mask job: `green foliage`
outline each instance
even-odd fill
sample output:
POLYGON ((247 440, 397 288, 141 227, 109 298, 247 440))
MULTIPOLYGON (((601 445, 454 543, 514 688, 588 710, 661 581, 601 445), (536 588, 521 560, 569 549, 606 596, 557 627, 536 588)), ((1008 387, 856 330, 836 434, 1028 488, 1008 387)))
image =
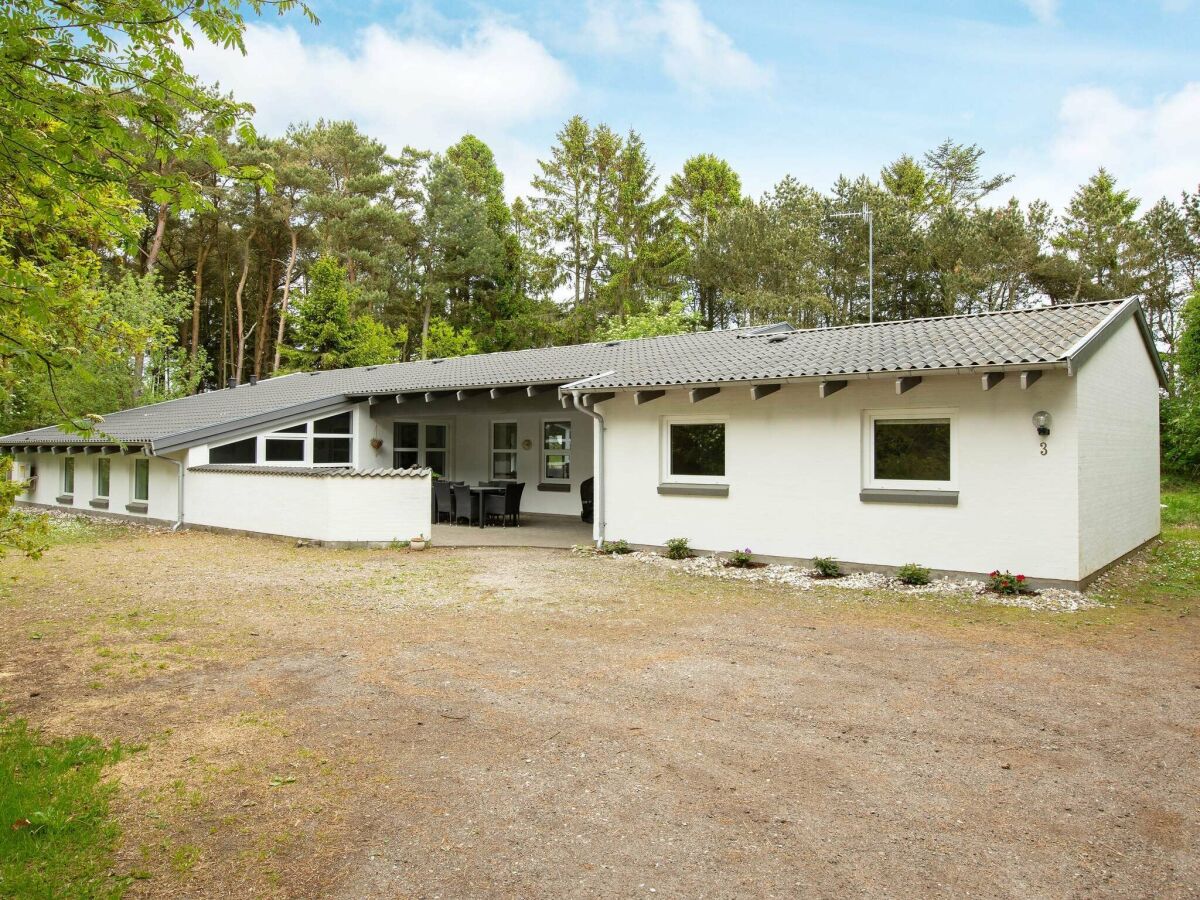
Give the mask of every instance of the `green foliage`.
POLYGON ((690 558, 692 555, 689 545, 689 539, 680 537, 668 539, 666 542, 667 557, 674 560, 681 560, 690 558))
POLYGON ((623 321, 616 319, 611 319, 602 326, 596 334, 596 338, 601 341, 623 340, 663 336, 684 333, 698 330, 700 324, 698 314, 691 312, 687 312, 682 301, 676 301, 663 309, 630 316, 623 321))
POLYGON ((1169 473, 1193 479, 1200 478, 1200 290, 1196 290, 1186 302, 1181 316, 1183 327, 1174 361, 1176 374, 1174 394, 1162 400, 1160 409, 1163 469, 1169 473))
POLYGON ((284 349, 283 358, 288 368, 303 371, 328 370, 348 367, 374 365, 397 361, 405 336, 390 329, 366 315, 351 317, 352 291, 344 269, 333 257, 325 256, 309 267, 310 288, 298 305, 292 325, 293 346, 284 349))
POLYGON ((31 515, 14 507, 14 502, 26 489, 28 482, 10 480, 13 464, 12 457, 0 456, 0 557, 4 557, 6 550, 14 550, 32 558, 39 558, 49 543, 49 527, 48 518, 45 514, 31 515))
POLYGON ((729 563, 734 567, 741 568, 745 568, 749 567, 752 561, 752 551, 748 548, 731 551, 729 555, 729 563))
POLYGON ((1008 571, 995 570, 988 574, 987 589, 995 593, 1006 595, 1014 595, 1031 592, 1026 583, 1026 577, 1022 574, 1015 575, 1008 571))
POLYGON ((610 554, 623 555, 628 554, 632 552, 632 548, 626 540, 618 539, 619 540, 604 541, 601 546, 602 552, 610 554))
POLYGON ((911 586, 926 585, 930 583, 931 577, 930 569, 915 563, 908 563, 899 567, 896 574, 897 579, 902 583, 911 586))
POLYGON ((118 743, 108 749, 92 737, 46 740, 23 721, 0 719, 0 861, 0 888, 6 897, 120 897, 127 882, 110 874, 120 830, 109 815, 109 804, 117 783, 101 781, 105 768, 120 760, 126 752, 118 743))
POLYGON ((478 353, 479 349, 469 328, 457 330, 446 320, 437 317, 430 324, 429 332, 423 344, 422 351, 423 358, 432 359, 472 355, 478 353))
POLYGON ((829 578, 837 577, 843 574, 838 562, 830 557, 813 557, 813 564, 814 570, 821 576, 829 578))

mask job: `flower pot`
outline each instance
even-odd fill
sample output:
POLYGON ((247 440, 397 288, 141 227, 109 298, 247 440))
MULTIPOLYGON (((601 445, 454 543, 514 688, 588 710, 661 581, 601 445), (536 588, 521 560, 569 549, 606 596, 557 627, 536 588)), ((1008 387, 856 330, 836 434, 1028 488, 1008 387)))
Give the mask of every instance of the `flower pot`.
POLYGON ((419 551, 424 550, 427 545, 427 541, 422 537, 410 539, 409 546, 409 550, 419 551))

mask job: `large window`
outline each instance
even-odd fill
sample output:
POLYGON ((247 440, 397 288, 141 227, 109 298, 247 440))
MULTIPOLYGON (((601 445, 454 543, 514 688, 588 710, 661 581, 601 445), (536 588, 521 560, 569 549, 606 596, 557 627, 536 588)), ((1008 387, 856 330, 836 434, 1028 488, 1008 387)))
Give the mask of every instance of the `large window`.
POLYGON ((449 424, 441 422, 395 421, 393 425, 393 468, 410 468, 422 466, 430 468, 440 477, 450 477, 449 424))
POLYGON ((210 448, 209 461, 213 464, 253 464, 257 462, 257 438, 249 438, 210 448))
POLYGON ((724 481, 726 473, 725 448, 725 423, 716 421, 684 420, 667 419, 664 423, 664 481, 714 483, 724 481))
POLYGON ((312 465, 350 465, 352 458, 352 413, 348 411, 313 421, 312 456, 312 465))
POLYGON ((301 424, 280 429, 265 438, 263 457, 266 463, 303 463, 305 459, 305 452, 308 430, 308 423, 301 424))
POLYGON ((545 421, 543 425, 543 460, 542 473, 544 481, 570 481, 571 441, 571 421, 545 421))
POLYGON ((492 455, 491 476, 493 480, 515 480, 517 476, 517 448, 518 434, 516 422, 503 421, 492 423, 491 457, 492 455))
POLYGON ((955 417, 950 410, 921 410, 897 412, 868 413, 866 457, 867 487, 927 490, 952 489, 955 480, 954 447, 955 417))
POLYGON ((149 496, 149 460, 144 458, 134 459, 133 484, 132 499, 136 502, 148 502, 149 496))
POLYGON ((96 464, 96 470, 95 493, 96 498, 109 498, 110 492, 111 459, 102 457, 97 459, 96 464))
POLYGON ((63 460, 61 489, 64 496, 70 496, 74 494, 75 459, 71 456, 65 456, 63 460))

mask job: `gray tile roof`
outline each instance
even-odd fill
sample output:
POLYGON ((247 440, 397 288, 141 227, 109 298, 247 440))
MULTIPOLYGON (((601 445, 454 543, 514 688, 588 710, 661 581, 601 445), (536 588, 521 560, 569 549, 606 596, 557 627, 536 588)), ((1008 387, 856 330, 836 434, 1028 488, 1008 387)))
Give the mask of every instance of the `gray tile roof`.
POLYGON ((78 438, 51 427, 0 437, 0 445, 112 443, 148 444, 157 451, 198 443, 234 429, 296 417, 362 396, 534 384, 563 384, 589 379, 581 388, 602 389, 663 385, 709 384, 889 372, 925 372, 960 368, 1060 362, 1108 317, 1122 308, 1119 300, 1002 312, 797 331, 783 325, 508 352, 282 376, 246 385, 109 414, 92 437, 78 438))
POLYGON ((600 389, 668 385, 709 384, 880 373, 928 372, 949 369, 1061 363, 1075 346, 1123 304, 1120 300, 1009 311, 793 331, 789 333, 760 335, 736 334, 712 345, 673 348, 654 341, 633 342, 611 375, 588 380, 581 387, 600 389))

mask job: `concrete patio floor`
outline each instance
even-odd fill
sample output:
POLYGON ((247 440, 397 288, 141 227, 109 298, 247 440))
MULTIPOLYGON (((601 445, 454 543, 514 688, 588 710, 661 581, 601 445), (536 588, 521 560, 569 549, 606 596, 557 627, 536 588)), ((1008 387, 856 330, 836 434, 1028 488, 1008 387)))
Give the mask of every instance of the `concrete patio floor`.
POLYGON ((569 548, 577 544, 588 544, 592 542, 592 525, 582 522, 578 517, 523 513, 520 527, 493 527, 481 528, 464 524, 452 525, 444 523, 433 525, 432 541, 434 546, 451 547, 490 547, 497 546, 520 547, 569 548))

